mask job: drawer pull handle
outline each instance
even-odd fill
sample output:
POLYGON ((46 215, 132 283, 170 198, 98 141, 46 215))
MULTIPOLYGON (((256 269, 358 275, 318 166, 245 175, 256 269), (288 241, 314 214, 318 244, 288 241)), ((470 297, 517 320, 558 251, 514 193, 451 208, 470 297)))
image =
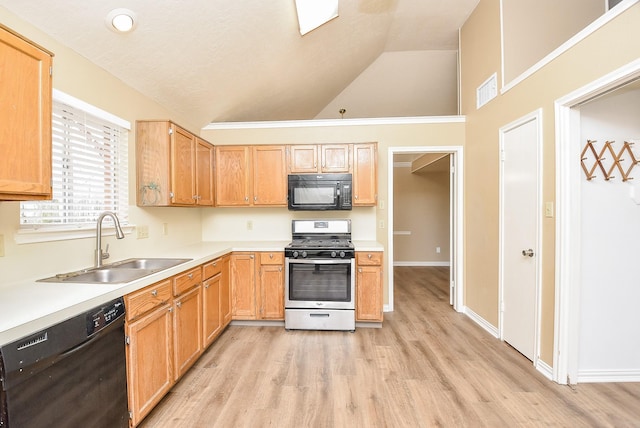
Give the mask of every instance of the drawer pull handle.
POLYGON ((157 290, 153 290, 151 293, 151 294, 153 297, 157 297, 158 293, 158 291, 157 290))

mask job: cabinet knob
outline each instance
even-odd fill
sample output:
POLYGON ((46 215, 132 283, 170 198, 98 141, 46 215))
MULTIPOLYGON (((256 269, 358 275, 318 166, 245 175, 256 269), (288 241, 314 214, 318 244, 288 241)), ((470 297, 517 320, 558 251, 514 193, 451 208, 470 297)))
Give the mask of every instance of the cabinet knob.
POLYGON ((158 291, 154 289, 155 290, 152 290, 151 294, 153 297, 157 297, 158 293, 158 291))
POLYGON ((245 196, 245 201, 247 201, 248 203, 249 197, 247 196, 245 196))
POLYGON ((188 278, 191 279, 193 279, 193 273, 189 273, 191 274, 188 274, 188 278))
POLYGON ((371 259, 372 258, 372 254, 368 254, 368 258, 371 259))
POLYGON ((362 268, 358 268, 358 272, 361 273, 362 273, 362 268))
POLYGON ((269 256, 270 259, 273 259, 273 253, 270 253, 269 256))
POLYGON ((257 201, 257 196, 254 196, 254 201, 257 201))
POLYGON ((176 307, 180 308, 181 306, 181 301, 177 301, 179 302, 176 302, 176 307))
POLYGON ((210 286, 210 284, 207 284, 203 287, 206 289, 208 289, 210 286))

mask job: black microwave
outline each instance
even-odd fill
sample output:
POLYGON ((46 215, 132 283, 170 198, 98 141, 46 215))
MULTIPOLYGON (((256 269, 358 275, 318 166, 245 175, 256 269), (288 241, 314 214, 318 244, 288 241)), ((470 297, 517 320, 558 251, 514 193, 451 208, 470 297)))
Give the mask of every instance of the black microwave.
POLYGON ((290 174, 288 177, 288 206, 289 210, 301 211, 306 210, 352 210, 352 174, 290 174))

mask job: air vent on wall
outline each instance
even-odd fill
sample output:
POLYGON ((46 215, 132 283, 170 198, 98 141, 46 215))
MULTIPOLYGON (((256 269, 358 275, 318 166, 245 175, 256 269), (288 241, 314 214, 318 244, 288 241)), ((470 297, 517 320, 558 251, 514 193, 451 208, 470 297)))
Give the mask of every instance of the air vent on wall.
POLYGON ((478 109, 484 105, 497 96, 497 73, 495 73, 490 77, 477 88, 477 107, 478 109))

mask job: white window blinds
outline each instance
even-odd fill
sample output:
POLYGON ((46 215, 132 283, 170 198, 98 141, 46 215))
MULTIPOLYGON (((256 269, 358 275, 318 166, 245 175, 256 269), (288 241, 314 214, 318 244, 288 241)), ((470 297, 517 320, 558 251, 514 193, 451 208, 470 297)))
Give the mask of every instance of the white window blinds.
POLYGON ((88 106, 81 102, 67 102, 71 97, 54 96, 52 128, 53 140, 52 164, 53 186, 53 196, 51 201, 22 202, 20 217, 21 228, 34 229, 49 227, 58 229, 67 227, 71 228, 94 227, 98 217, 103 211, 112 211, 117 214, 122 225, 128 224, 128 130, 122 124, 123 120, 111 120, 110 114, 91 114, 102 111, 94 108, 81 108, 88 106))

